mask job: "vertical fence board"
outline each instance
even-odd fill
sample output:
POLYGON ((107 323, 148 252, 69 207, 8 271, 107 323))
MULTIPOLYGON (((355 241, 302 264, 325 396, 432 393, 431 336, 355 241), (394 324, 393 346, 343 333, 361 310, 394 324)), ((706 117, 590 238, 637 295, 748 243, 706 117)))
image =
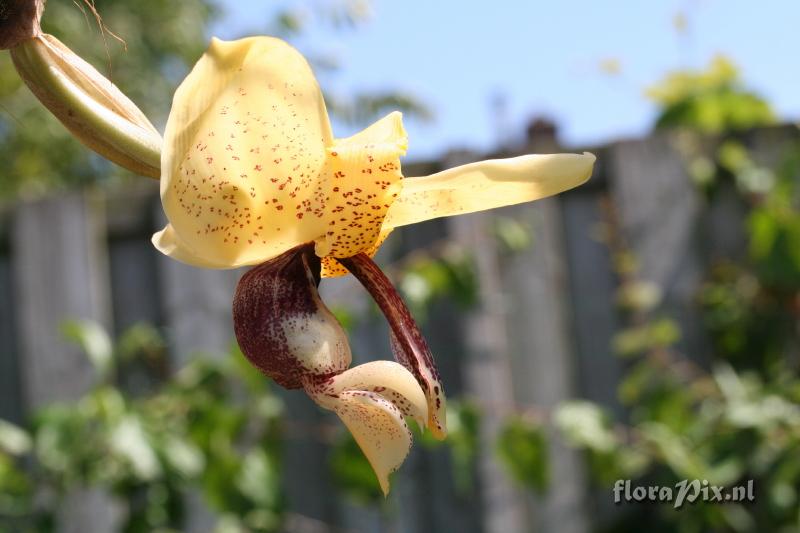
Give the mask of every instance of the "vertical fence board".
MULTIPOLYGON (((521 405, 533 405, 547 412, 576 395, 572 352, 568 334, 568 312, 569 290, 566 275, 561 211, 558 199, 549 198, 528 206, 507 209, 502 212, 512 216, 532 229, 533 245, 525 250, 511 253, 504 258, 502 273, 503 284, 502 288, 506 301, 506 320, 515 398, 521 405)), ((579 533, 588 531, 588 522, 583 512, 584 484, 582 466, 578 455, 560 442, 557 434, 551 428, 548 433, 550 440, 549 452, 552 483, 547 494, 536 503, 532 522, 533 530, 579 533)))
MULTIPOLYGON (((110 323, 107 267, 102 209, 98 201, 86 193, 76 192, 56 198, 20 205, 14 214, 12 234, 13 261, 22 371, 26 407, 30 410, 58 401, 76 400, 89 389, 94 379, 93 369, 83 354, 60 337, 58 328, 64 319, 91 319, 108 327, 110 323)), ((95 490, 78 491, 69 495, 58 521, 59 531, 67 533, 96 532, 114 532, 120 511, 107 493, 95 490)))
POLYGON ((165 321, 175 364, 182 366, 194 355, 203 354, 217 357, 228 352, 234 340, 232 317, 232 300, 236 285, 241 274, 242 270, 215 270, 198 268, 184 264, 159 254, 158 261, 158 277, 164 304, 165 321))
POLYGON ((664 291, 664 307, 669 316, 676 318, 682 330, 682 338, 677 347, 701 364, 706 364, 708 350, 696 297, 703 272, 700 240, 698 236, 698 226, 701 209, 700 196, 686 169, 686 163, 674 146, 674 137, 662 133, 643 140, 622 142, 612 146, 608 152, 609 175, 612 196, 619 215, 620 226, 630 248, 640 262, 640 271, 664 291))
POLYGON ((59 334, 60 324, 67 319, 92 319, 107 327, 110 325, 108 283, 102 234, 102 213, 98 211, 98 204, 83 193, 71 193, 64 196, 21 205, 15 213, 12 237, 13 263, 24 390, 27 407, 31 409, 57 401, 75 400, 88 390, 93 380, 93 372, 89 362, 79 349, 66 342, 59 334))
POLYGON ((600 209, 600 193, 577 191, 562 196, 563 218, 568 275, 570 286, 570 304, 572 328, 572 340, 576 356, 576 376, 582 397, 597 402, 622 417, 624 412, 617 398, 616 387, 620 380, 623 372, 622 364, 612 351, 612 340, 617 327, 615 299, 616 281, 607 245, 599 240, 599 233, 603 219, 600 209))
POLYGON ((217 356, 228 352, 234 340, 232 317, 232 299, 236 284, 241 273, 237 271, 200 269, 183 264, 166 257, 159 257, 159 277, 164 299, 165 320, 175 362, 180 366, 188 362, 193 355, 203 354, 217 356))
POLYGON ((504 417, 514 411, 513 387, 508 355, 509 348, 501 280, 495 245, 489 234, 490 217, 482 212, 466 217, 454 217, 450 222, 454 239, 472 252, 480 281, 479 296, 480 305, 466 317, 465 339, 467 350, 464 366, 466 394, 479 401, 483 414, 479 437, 480 449, 478 468, 481 484, 481 502, 483 509, 483 530, 489 533, 526 532, 530 521, 523 494, 513 486, 495 457, 494 446, 504 417))
POLYGON ((120 334, 133 325, 139 323, 145 323, 159 326, 163 324, 161 304, 159 297, 160 287, 157 268, 157 252, 146 239, 134 237, 112 239, 109 244, 109 262, 111 282, 111 291, 114 302, 125 302, 125 305, 113 305, 113 316, 116 336, 120 334))
POLYGON ((23 414, 23 407, 17 346, 16 345, 16 335, 14 330, 16 323, 14 312, 16 308, 14 300, 10 260, 8 256, 4 254, 0 256, 0 418, 18 424, 22 422, 23 414))
MULTIPOLYGON (((571 336, 575 354, 576 378, 580 397, 597 403, 610 411, 616 420, 624 421, 628 414, 618 399, 617 388, 624 375, 624 365, 612 350, 612 340, 619 324, 615 305, 616 279, 612 266, 611 255, 607 245, 601 241, 603 217, 600 201, 604 191, 595 182, 592 186, 567 193, 561 197, 567 261, 567 270, 570 284, 571 336)), ((588 494, 586 513, 601 523, 608 523, 621 509, 614 505, 606 489, 595 489, 588 494)))

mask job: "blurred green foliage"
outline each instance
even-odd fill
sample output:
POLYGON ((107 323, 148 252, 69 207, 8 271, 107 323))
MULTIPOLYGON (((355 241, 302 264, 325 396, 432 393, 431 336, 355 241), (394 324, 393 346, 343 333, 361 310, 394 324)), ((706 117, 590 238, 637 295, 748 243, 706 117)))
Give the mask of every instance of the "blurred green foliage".
POLYGON ((725 181, 733 181, 741 191, 762 193, 769 190, 773 182, 772 172, 754 163, 741 137, 750 129, 775 124, 776 118, 771 106, 763 97, 746 87, 735 64, 723 55, 717 55, 705 70, 679 70, 668 74, 656 85, 648 89, 647 96, 661 107, 654 127, 658 130, 679 130, 683 135, 679 147, 685 156, 690 176, 710 194, 725 181))
POLYGON ((94 323, 74 322, 65 325, 65 334, 80 344, 96 369, 96 386, 77 402, 51 405, 37 412, 29 429, 22 429, 0 421, 0 532, 53 531, 58 513, 62 512, 66 497, 79 488, 103 488, 123 507, 119 531, 127 533, 178 530, 187 511, 185 498, 190 490, 199 491, 206 505, 217 514, 228 530, 263 532, 276 530, 281 522, 283 507, 280 456, 282 402, 268 390, 268 382, 234 349, 226 359, 211 361, 196 359, 168 380, 153 380, 157 384, 146 394, 134 395, 118 385, 115 377, 120 365, 138 353, 144 357, 165 359, 164 343, 153 329, 137 325, 114 346, 103 331, 94 323))
POLYGON ((474 270, 471 254, 455 243, 446 243, 445 245, 419 251, 412 254, 402 262, 396 273, 397 285, 403 297, 416 319, 423 322, 428 318, 429 310, 435 302, 447 298, 461 309, 467 309, 477 302, 477 281, 474 270))
POLYGON ((498 436, 497 447, 497 453, 500 460, 507 468, 508 474, 518 483, 532 488, 540 493, 544 492, 550 484, 550 470, 548 460, 548 442, 543 424, 534 417, 514 416, 506 420, 503 428, 498 436))
POLYGON ((649 88, 646 94, 660 106, 660 112, 656 121, 656 128, 687 127, 705 134, 719 134, 725 132, 748 129, 756 125, 763 125, 775 123, 775 116, 770 106, 757 94, 746 89, 743 85, 737 68, 731 61, 722 55, 718 55, 711 62, 707 69, 702 71, 680 70, 670 73, 656 85, 649 88))
MULTIPOLYGON (((696 503, 676 510, 670 504, 619 506, 611 524, 597 525, 600 531, 762 531, 787 532, 800 530, 800 391, 797 358, 800 336, 800 170, 800 144, 795 140, 787 144, 780 164, 768 167, 756 163, 748 148, 742 131, 772 123, 775 118, 766 100, 744 87, 732 63, 720 57, 705 71, 682 71, 670 74, 648 94, 661 106, 657 129, 674 129, 689 171, 707 194, 707 202, 734 202, 743 214, 740 220, 730 217, 729 224, 740 224, 744 241, 741 250, 709 257, 706 280, 697 296, 712 351, 706 354, 680 353, 676 347, 682 333, 679 324, 664 311, 660 288, 645 280, 634 255, 628 250, 611 214, 607 219, 610 246, 619 279, 618 300, 622 322, 612 347, 626 362, 626 375, 617 392, 628 416, 615 422, 601 406, 586 402, 564 404, 551 414, 551 421, 566 441, 584 453, 593 482, 610 494, 616 479, 631 479, 634 485, 674 486, 683 479, 708 480, 711 484, 732 487, 754 480, 755 502, 696 503), (724 187, 735 194, 723 199, 714 193, 724 187), (710 362, 708 367, 696 364, 698 360, 710 362)), ((541 421, 525 422, 517 418, 507 421, 506 434, 525 435, 530 447, 540 446, 541 421)), ((541 480, 520 474, 529 468, 524 451, 504 456, 514 474, 532 489, 541 491, 541 480)))

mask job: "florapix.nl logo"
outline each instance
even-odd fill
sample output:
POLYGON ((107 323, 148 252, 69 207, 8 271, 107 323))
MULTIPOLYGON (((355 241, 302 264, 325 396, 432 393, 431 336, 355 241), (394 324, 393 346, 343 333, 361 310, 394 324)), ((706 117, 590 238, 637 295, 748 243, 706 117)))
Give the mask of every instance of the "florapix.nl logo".
POLYGON ((673 486, 645 485, 632 486, 631 480, 617 479, 614 485, 613 494, 615 504, 634 503, 671 503, 677 510, 686 503, 704 502, 719 503, 750 502, 755 500, 754 480, 747 480, 745 483, 730 487, 714 485, 707 480, 695 479, 691 480, 685 479, 678 482, 673 486))

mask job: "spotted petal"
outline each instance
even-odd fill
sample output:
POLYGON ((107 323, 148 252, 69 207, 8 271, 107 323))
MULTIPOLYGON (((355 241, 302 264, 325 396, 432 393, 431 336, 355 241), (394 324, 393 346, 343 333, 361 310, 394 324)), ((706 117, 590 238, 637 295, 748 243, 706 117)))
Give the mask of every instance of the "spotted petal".
POLYGON ((384 495, 389 493, 389 475, 400 466, 409 452, 412 442, 412 436, 400 410, 393 404, 377 393, 361 391, 345 391, 338 396, 332 408, 346 425, 364 453, 375 472, 384 495))
POLYGON ((323 204, 327 193, 325 181, 319 179, 326 162, 327 149, 333 142, 323 98, 309 65, 297 51, 282 41, 265 37, 256 37, 230 42, 213 40, 211 46, 177 90, 166 128, 162 157, 161 198, 171 226, 154 238, 154 244, 163 252, 185 262, 199 266, 232 267, 261 263, 297 245, 314 240, 325 232, 323 204))
POLYGON ((396 406, 406 416, 410 416, 419 424, 421 428, 425 426, 428 415, 428 408, 426 398, 420 386, 410 371, 400 364, 392 361, 379 360, 359 365, 345 371, 316 386, 312 394, 320 404, 331 409, 331 405, 326 402, 346 391, 358 390, 372 392, 379 394, 396 406))
POLYGON ((400 159, 407 149, 407 136, 402 124, 402 113, 393 112, 360 132, 348 138, 336 140, 334 145, 329 149, 328 176, 330 191, 327 203, 327 227, 324 237, 317 240, 315 249, 318 256, 323 258, 323 278, 347 273, 334 258, 346 258, 363 252, 373 256, 389 232, 382 232, 385 215, 402 190, 402 178, 400 159))
POLYGON ((412 374, 400 364, 389 361, 375 361, 357 366, 322 382, 308 382, 305 389, 320 406, 335 411, 351 432, 375 471, 384 494, 389 492, 388 476, 400 466, 407 455, 413 438, 403 417, 410 416, 423 428, 428 415, 425 395, 412 374))
POLYGON ((482 161, 457 167, 425 177, 404 179, 402 192, 389 209, 384 222, 384 230, 440 217, 463 214, 536 200, 562 192, 582 184, 591 176, 595 156, 589 153, 581 154, 528 155, 507 159, 482 161))

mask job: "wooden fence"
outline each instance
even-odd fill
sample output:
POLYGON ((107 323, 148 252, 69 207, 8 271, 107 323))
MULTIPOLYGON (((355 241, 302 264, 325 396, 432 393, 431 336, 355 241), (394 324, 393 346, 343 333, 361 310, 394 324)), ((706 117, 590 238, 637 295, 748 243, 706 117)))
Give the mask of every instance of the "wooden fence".
MULTIPOLYGON (((434 311, 425 327, 450 395, 470 395, 486 412, 480 435, 482 451, 476 465, 478 483, 470 495, 455 495, 447 451, 415 449, 395 480, 390 505, 399 510, 388 527, 377 514, 342 500, 330 485, 325 444, 299 436, 286 446, 286 494, 292 518, 286 529, 298 531, 327 531, 468 532, 507 533, 535 531, 587 532, 613 510, 608 495, 590 493, 581 459, 554 436, 551 449, 553 486, 546 497, 535 497, 512 484, 494 457, 493 442, 503 415, 524 404, 547 409, 571 398, 588 398, 624 415, 615 395, 623 369, 610 346, 619 322, 615 302, 616 281, 608 248, 595 237, 603 218, 602 201, 614 206, 624 238, 641 261, 644 277, 662 287, 668 308, 683 326, 683 348, 689 353, 703 353, 705 344, 699 325, 695 296, 707 261, 717 252, 735 253, 742 246, 741 213, 725 196, 709 207, 691 182, 674 135, 662 134, 591 149, 599 157, 594 177, 587 185, 554 198, 498 211, 532 228, 534 246, 511 255, 500 251, 491 231, 494 212, 437 220, 397 232, 382 251, 383 260, 400 257, 414 247, 446 238, 459 242, 473 254, 480 283, 480 304, 464 315, 445 305, 434 311)), ((195 353, 225 353, 233 339, 230 311, 231 297, 240 272, 195 269, 160 256, 149 243, 150 235, 163 225, 156 182, 142 181, 120 189, 72 192, 14 206, 0 216, 0 417, 18 422, 33 409, 53 401, 75 399, 88 388, 92 373, 85 358, 58 335, 58 324, 66 318, 90 318, 118 333, 137 321, 151 322, 166 331, 175 363, 179 364, 195 353)), ((62 531, 110 532, 118 511, 107 495, 82 492, 64 512, 62 531)), ((354 353, 390 359, 386 328, 378 319, 358 327, 353 339, 354 353)), ((773 162, 784 144, 797 136, 793 127, 756 131, 745 140, 764 162, 773 162)), ((301 393, 286 393, 288 416, 313 424, 326 416, 301 393)), ((350 278, 323 284, 328 297, 363 306, 363 293, 350 278)), ((458 153, 434 162, 407 165, 407 175, 425 174, 478 158, 475 154, 458 153)), ((535 138, 523 149, 490 157, 559 150, 552 138, 535 138)), ((187 532, 209 531, 209 518, 196 501, 187 532)))

